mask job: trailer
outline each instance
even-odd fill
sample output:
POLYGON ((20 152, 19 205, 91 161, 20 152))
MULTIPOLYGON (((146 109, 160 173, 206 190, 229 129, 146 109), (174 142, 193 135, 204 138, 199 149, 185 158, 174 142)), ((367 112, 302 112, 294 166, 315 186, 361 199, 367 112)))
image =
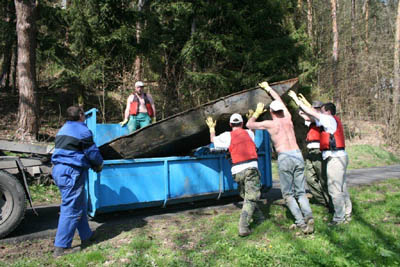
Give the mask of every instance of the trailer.
POLYGON ((50 175, 51 169, 50 157, 55 145, 39 144, 35 144, 16 142, 5 140, 0 140, 0 151, 6 151, 15 152, 16 156, 0 156, 0 238, 1 238, 12 232, 20 223, 24 217, 28 201, 34 212, 36 212, 32 204, 32 200, 28 185, 27 176, 28 174, 33 177, 39 175, 50 175))
MULTIPOLYGON (((169 204, 209 199, 219 199, 225 196, 238 195, 237 184, 233 179, 231 173, 231 164, 227 152, 214 149, 210 146, 204 146, 195 150, 192 155, 131 159, 104 160, 102 173, 96 173, 90 169, 86 186, 88 203, 88 214, 93 217, 101 213, 149 207, 164 207, 169 204)), ((255 141, 257 149, 259 169, 261 173, 261 181, 264 192, 272 187, 270 147, 270 139, 267 131, 256 130, 255 135, 255 141)), ((95 143, 99 146, 108 142, 113 138, 118 138, 115 133, 125 134, 122 128, 117 124, 96 124, 96 109, 90 109, 86 114, 86 123, 93 134, 95 143)))

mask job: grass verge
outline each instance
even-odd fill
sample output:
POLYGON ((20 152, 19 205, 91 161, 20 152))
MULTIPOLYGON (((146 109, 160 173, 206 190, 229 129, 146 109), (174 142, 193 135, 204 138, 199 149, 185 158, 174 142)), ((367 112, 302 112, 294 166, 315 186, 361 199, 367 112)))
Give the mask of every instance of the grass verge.
MULTIPOLYGON (((245 238, 240 238, 236 232, 241 208, 231 204, 221 208, 209 208, 181 213, 162 219, 145 219, 132 224, 100 229, 102 234, 99 242, 74 255, 68 255, 54 260, 51 255, 52 245, 51 240, 42 240, 29 243, 21 243, 14 245, 1 245, 0 250, 1 266, 166 266, 375 266, 400 266, 400 179, 391 179, 371 185, 350 189, 353 205, 353 222, 332 228, 327 225, 331 218, 326 209, 320 206, 312 205, 316 224, 316 231, 313 235, 305 236, 295 230, 288 230, 293 220, 285 206, 272 203, 263 206, 263 211, 268 219, 258 225, 252 224, 253 233, 245 238)), ((73 241, 75 245, 81 243, 78 239, 73 241)))

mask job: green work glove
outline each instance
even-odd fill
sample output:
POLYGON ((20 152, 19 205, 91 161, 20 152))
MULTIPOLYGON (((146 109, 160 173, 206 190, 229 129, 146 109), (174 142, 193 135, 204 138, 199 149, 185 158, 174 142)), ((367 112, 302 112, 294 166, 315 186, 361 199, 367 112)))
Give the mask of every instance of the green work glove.
POLYGON ((128 122, 130 120, 126 119, 125 120, 119 123, 121 127, 125 126, 128 122))
POLYGON ((255 111, 252 116, 253 117, 256 119, 258 119, 259 116, 267 110, 264 107, 266 106, 262 103, 258 103, 257 106, 257 107, 255 111))
POLYGON ((247 114, 246 115, 247 119, 249 119, 253 116, 254 112, 254 110, 250 109, 249 109, 247 114))
POLYGON ((294 101, 299 107, 301 103, 301 102, 294 91, 290 90, 288 93, 288 94, 294 101))
POLYGON ((268 82, 264 81, 264 82, 257 84, 262 88, 268 93, 270 92, 272 88, 269 86, 268 82))
POLYGON ((215 133, 215 131, 216 121, 213 121, 213 119, 210 115, 209 117, 207 117, 206 121, 205 121, 207 125, 209 128, 210 133, 215 133))
POLYGON ((312 106, 307 100, 300 92, 298 95, 299 100, 305 104, 303 105, 306 105, 308 107, 312 107, 312 106))

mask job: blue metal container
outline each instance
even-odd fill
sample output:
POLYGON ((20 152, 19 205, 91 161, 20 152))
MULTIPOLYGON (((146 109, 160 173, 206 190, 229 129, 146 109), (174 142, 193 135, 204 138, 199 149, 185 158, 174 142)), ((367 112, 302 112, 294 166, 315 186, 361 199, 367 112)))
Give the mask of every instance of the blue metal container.
MULTIPOLYGON (((238 194, 237 185, 234 181, 231 174, 231 163, 226 157, 226 153, 211 153, 209 149, 203 147, 193 156, 166 157, 123 160, 105 160, 102 172, 98 174, 90 170, 86 187, 88 195, 88 213, 92 217, 99 213, 156 206, 165 206, 170 203, 187 202, 197 200, 219 198, 225 196, 238 194)), ((255 142, 258 149, 258 157, 259 169, 262 175, 261 180, 263 187, 267 189, 272 188, 271 165, 269 136, 267 131, 256 130, 255 135, 255 142)), ((95 143, 99 146, 113 139, 128 133, 126 127, 122 127, 118 124, 96 124, 96 109, 92 109, 86 113, 86 122, 89 128, 93 133, 95 143)))

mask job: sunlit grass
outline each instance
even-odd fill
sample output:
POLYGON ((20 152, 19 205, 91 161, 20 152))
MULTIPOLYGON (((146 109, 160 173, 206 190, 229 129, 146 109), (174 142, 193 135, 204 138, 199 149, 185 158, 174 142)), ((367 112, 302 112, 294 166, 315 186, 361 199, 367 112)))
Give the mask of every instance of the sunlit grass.
POLYGON ((331 218, 326 209, 320 206, 312 205, 317 228, 313 235, 305 236, 298 231, 288 229, 294 220, 285 206, 270 203, 262 207, 267 220, 258 225, 252 224, 253 233, 244 239, 238 236, 238 221, 241 208, 230 204, 223 208, 209 208, 202 212, 188 212, 163 219, 149 220, 145 223, 132 225, 121 228, 114 227, 108 228, 100 242, 85 249, 79 253, 54 260, 49 253, 40 256, 40 251, 28 258, 22 257, 15 258, 0 265, 27 266, 51 265, 56 266, 185 266, 385 266, 398 266, 400 261, 400 204, 400 179, 393 179, 371 185, 350 189, 354 210, 352 223, 332 228, 327 225, 331 218))

